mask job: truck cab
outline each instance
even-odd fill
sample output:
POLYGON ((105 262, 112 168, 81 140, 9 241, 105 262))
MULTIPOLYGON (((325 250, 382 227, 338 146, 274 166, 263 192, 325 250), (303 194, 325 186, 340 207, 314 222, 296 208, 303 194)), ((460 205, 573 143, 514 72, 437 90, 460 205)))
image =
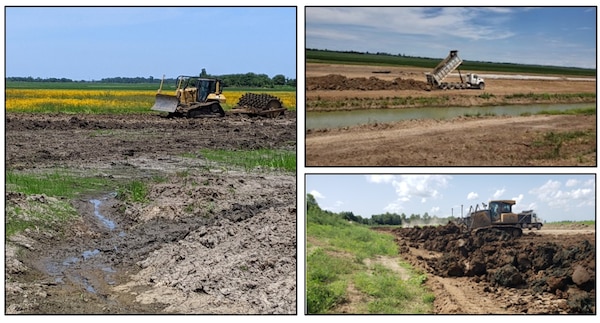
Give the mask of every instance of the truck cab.
POLYGON ((466 77, 467 78, 466 83, 471 84, 469 85, 473 88, 482 89, 482 91, 485 87, 485 84, 484 79, 480 77, 476 74, 467 74, 466 77))

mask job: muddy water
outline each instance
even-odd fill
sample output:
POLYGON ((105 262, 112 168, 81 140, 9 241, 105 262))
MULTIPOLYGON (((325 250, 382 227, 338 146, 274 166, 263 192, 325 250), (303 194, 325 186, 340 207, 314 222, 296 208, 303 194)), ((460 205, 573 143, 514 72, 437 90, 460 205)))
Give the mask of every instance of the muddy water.
MULTIPOLYGON (((93 240, 85 246, 79 246, 75 245, 67 246, 65 250, 58 250, 42 260, 42 270, 51 277, 52 277, 55 283, 60 284, 68 283, 81 286, 88 292, 96 294, 100 286, 116 284, 115 277, 117 270, 109 263, 98 256, 101 254, 100 245, 95 245, 93 240)), ((117 224, 103 214, 101 210, 104 203, 115 198, 116 194, 112 193, 98 198, 90 199, 89 203, 93 205, 93 213, 94 217, 83 217, 88 221, 96 221, 90 227, 96 229, 98 234, 102 232, 109 239, 113 236, 125 236, 124 231, 117 230, 117 224)))
POLYGON ((522 105, 478 107, 426 108, 388 109, 378 109, 343 111, 321 112, 306 112, 306 129, 318 129, 335 128, 373 123, 385 123, 405 120, 422 119, 439 119, 437 120, 449 119, 465 115, 504 115, 517 116, 526 113, 534 114, 543 111, 565 111, 593 106, 589 104, 554 104, 550 105, 522 105))

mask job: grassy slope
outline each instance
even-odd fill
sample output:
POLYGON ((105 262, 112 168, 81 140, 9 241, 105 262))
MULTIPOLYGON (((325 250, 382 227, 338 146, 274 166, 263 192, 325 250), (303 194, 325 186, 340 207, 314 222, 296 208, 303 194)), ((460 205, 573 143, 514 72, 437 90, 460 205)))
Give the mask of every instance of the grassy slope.
POLYGON ((434 296, 425 289, 424 284, 427 275, 415 271, 399 260, 397 247, 392 236, 376 232, 363 225, 347 222, 335 214, 321 210, 318 206, 307 208, 307 266, 306 283, 307 309, 309 314, 324 313, 335 313, 343 306, 345 312, 357 314, 406 314, 431 313, 434 296), (398 273, 382 265, 367 266, 365 259, 375 259, 381 256, 396 262, 407 270, 410 277, 402 280, 398 273))

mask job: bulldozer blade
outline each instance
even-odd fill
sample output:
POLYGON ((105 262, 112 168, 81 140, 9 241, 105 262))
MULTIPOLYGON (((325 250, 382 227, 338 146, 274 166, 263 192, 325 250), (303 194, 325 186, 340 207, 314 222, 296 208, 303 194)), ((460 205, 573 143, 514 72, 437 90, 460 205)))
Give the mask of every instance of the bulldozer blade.
POLYGON ((160 94, 156 94, 155 103, 152 107, 151 110, 161 111, 168 112, 175 112, 177 108, 178 104, 178 100, 177 97, 170 95, 160 94))

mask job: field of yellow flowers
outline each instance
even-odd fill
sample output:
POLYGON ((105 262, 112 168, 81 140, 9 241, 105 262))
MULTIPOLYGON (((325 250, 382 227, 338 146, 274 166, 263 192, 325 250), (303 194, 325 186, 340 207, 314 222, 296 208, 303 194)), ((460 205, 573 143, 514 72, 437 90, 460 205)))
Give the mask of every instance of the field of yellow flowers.
MULTIPOLYGON (((150 109, 154 103, 156 90, 131 90, 127 89, 107 90, 67 89, 10 89, 5 90, 5 107, 7 112, 75 113, 140 113, 155 112, 150 109)), ((251 91, 259 93, 268 93, 281 99, 283 106, 290 110, 296 110, 296 91, 251 91)), ((233 108, 246 91, 225 91, 224 94, 227 100, 223 107, 226 110, 233 108)))

